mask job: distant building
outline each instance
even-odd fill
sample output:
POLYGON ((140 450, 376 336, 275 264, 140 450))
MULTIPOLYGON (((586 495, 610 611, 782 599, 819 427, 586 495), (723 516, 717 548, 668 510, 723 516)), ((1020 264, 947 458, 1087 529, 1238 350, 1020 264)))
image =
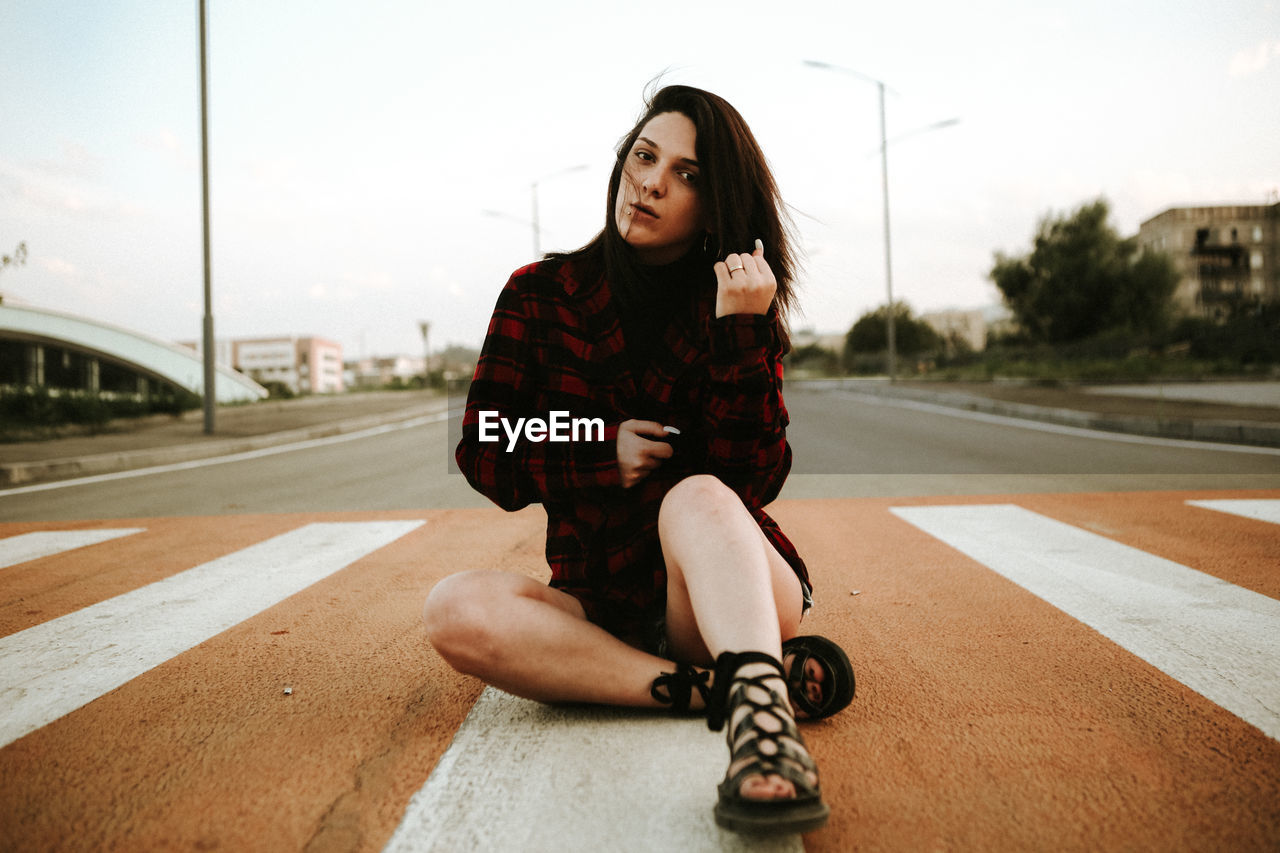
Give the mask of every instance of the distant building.
POLYGON ((847 332, 829 333, 821 334, 812 328, 803 328, 792 333, 791 338, 792 350, 814 345, 838 354, 843 352, 845 340, 847 332))
POLYGON ((920 319, 936 331, 947 344, 949 349, 954 342, 962 342, 972 351, 979 352, 985 349, 987 337, 987 321, 983 310, 978 309, 970 310, 944 310, 923 314, 920 319))
POLYGON ((1182 313, 1215 316, 1225 313, 1233 303, 1280 301, 1280 202, 1263 205, 1244 205, 1171 208, 1140 224, 1138 239, 1141 249, 1164 252, 1173 260, 1181 278, 1173 299, 1182 313))
MULTIPOLYGON (((83 392, 93 395, 151 401, 181 397, 179 390, 198 396, 204 392, 203 362, 187 347, 178 346, 126 328, 65 312, 9 303, 0 305, 0 387, 31 387, 47 389, 50 393, 83 392)), ((267 396, 267 390, 223 363, 215 372, 214 391, 218 403, 246 402, 267 396)))
POLYGON ((345 379, 351 387, 361 389, 373 389, 409 383, 415 379, 421 380, 425 372, 425 357, 400 355, 388 357, 370 357, 347 362, 345 366, 345 379))
MULTIPOLYGON (((341 344, 321 338, 306 336, 281 336, 277 337, 220 340, 216 342, 216 360, 252 377, 255 381, 265 386, 277 384, 289 389, 293 394, 340 393, 345 390, 341 344)), ((199 344, 185 343, 190 347, 199 351, 199 344)))

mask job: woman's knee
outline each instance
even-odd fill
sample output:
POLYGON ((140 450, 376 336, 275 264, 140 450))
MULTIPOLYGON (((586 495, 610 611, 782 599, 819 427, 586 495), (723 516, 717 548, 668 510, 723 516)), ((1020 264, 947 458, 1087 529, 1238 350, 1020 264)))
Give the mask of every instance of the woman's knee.
POLYGON ((454 668, 464 673, 484 677, 485 672, 495 662, 510 654, 518 638, 510 628, 515 613, 529 613, 528 604, 549 606, 577 618, 586 619, 581 603, 569 595, 527 576, 495 570, 472 570, 449 576, 438 582, 428 595, 422 612, 428 639, 437 652, 454 668))
POLYGON ((738 511, 744 509, 742 502, 738 495, 716 476, 708 474, 696 474, 688 477, 675 484, 668 492, 664 498, 660 508, 660 521, 665 517, 668 520, 683 518, 695 512, 703 513, 723 510, 738 511))
POLYGON ((493 608, 495 599, 501 597, 501 591, 494 588, 504 586, 502 579, 493 577, 496 573, 480 571, 470 571, 449 576, 438 582, 428 595, 422 612, 429 642, 443 658, 458 669, 466 669, 466 659, 480 655, 494 642, 488 628, 493 624, 493 608))

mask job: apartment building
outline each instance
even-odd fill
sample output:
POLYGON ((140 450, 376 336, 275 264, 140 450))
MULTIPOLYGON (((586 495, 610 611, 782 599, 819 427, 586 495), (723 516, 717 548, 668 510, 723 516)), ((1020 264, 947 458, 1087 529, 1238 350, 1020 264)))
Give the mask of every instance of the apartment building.
MULTIPOLYGON (((277 383, 286 387, 295 394, 340 393, 345 390, 342 351, 340 343, 317 337, 305 336, 279 336, 277 337, 226 339, 216 341, 216 360, 248 376, 263 385, 277 383)), ((202 349, 198 343, 184 343, 198 352, 202 349)))
POLYGON ((1251 302, 1280 301, 1280 202, 1262 205, 1236 205, 1171 208, 1142 223, 1137 239, 1142 249, 1164 252, 1172 259, 1181 276, 1174 300, 1183 313, 1217 317, 1227 313, 1232 305, 1251 302))

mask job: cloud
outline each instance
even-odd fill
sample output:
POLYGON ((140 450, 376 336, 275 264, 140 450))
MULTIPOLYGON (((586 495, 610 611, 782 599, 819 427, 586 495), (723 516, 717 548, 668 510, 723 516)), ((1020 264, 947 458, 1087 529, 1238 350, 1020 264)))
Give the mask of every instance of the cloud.
POLYGON ((1250 48, 1239 51, 1232 57, 1228 70, 1229 75, 1236 78, 1250 76, 1264 71, 1274 59, 1280 59, 1280 40, 1275 41, 1263 41, 1250 48))
POLYGON ((58 179, 70 179, 94 183, 100 182, 103 174, 104 158, 93 152, 85 145, 72 141, 62 141, 60 155, 55 159, 46 159, 34 163, 33 167, 40 172, 58 179))
POLYGON ((147 212, 144 207, 113 192, 103 184, 99 174, 103 160, 80 145, 69 143, 63 146, 63 155, 60 159, 20 164, 0 158, 0 197, 11 203, 19 217, 30 217, 34 214, 70 215, 71 219, 117 220, 137 217, 147 212))
POLYGON ((47 257, 40 259, 41 265, 49 272, 56 276, 68 278, 78 277, 80 273, 79 267, 63 259, 55 257, 47 257))
POLYGON ((195 171, 199 166, 197 154, 190 150, 186 142, 176 133, 168 128, 161 128, 137 136, 137 144, 145 150, 163 155, 172 165, 185 172, 195 171))

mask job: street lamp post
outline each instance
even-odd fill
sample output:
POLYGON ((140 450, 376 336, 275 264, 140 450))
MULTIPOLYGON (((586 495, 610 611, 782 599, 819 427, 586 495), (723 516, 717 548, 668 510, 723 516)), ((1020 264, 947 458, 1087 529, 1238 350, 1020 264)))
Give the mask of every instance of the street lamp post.
MULTIPOLYGON (((815 60, 805 60, 805 64, 817 68, 848 74, 872 83, 877 86, 879 103, 880 147, 882 175, 883 220, 884 236, 885 275, 888 304, 886 315, 886 323, 888 358, 888 376, 891 383, 895 381, 897 356, 896 345, 896 328, 893 289, 890 214, 888 165, 887 154, 888 146, 885 103, 886 84, 880 80, 850 69, 815 60)), ((953 125, 959 119, 950 119, 912 132, 906 135, 953 125)))
POLYGON ((429 386, 430 380, 430 356, 429 339, 430 321, 420 320, 418 323, 423 343, 424 355, 424 388, 429 386))
POLYGON ((538 187, 540 183, 551 178, 557 177, 567 174, 584 170, 588 168, 588 164, 581 164, 563 169, 541 177, 531 183, 532 220, 531 218, 533 237, 534 258, 536 259, 541 256, 540 237, 540 228, 538 198, 538 187))
POLYGON ((208 138, 206 29, 206 10, 204 0, 198 3, 199 23, 199 39, 201 126, 201 162, 203 241, 203 286, 204 308, 202 335, 203 359, 203 430, 205 434, 213 434, 215 430, 216 378, 215 360, 216 356, 211 286, 208 138))
POLYGON ((885 83, 876 80, 879 97, 879 108, 881 143, 882 186, 885 268, 885 272, 888 307, 886 318, 888 358, 888 382, 893 383, 896 378, 896 313, 894 304, 891 253, 889 189, 887 150, 885 98, 885 83))

